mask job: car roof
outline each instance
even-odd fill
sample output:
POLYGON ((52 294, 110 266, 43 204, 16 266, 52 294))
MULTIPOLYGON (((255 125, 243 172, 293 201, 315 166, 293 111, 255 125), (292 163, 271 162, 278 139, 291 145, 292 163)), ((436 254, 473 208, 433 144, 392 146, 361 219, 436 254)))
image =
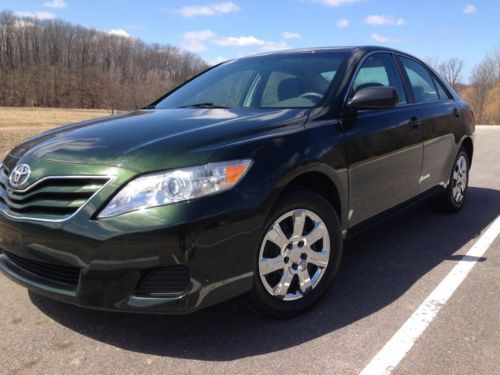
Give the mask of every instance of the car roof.
POLYGON ((356 53, 360 53, 363 55, 375 51, 383 51, 400 53, 405 55, 412 56, 407 53, 394 49, 382 46, 368 45, 363 46, 341 46, 304 48, 283 50, 263 53, 249 56, 238 59, 237 60, 256 57, 269 56, 284 56, 296 54, 307 53, 334 52, 346 52, 351 54, 356 53))

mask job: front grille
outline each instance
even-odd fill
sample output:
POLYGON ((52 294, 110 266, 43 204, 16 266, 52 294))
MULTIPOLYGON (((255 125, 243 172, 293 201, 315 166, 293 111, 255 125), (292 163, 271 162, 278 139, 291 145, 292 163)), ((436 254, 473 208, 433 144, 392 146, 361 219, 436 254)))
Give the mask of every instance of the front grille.
POLYGON ((21 257, 17 255, 8 252, 4 252, 9 262, 30 273, 48 280, 73 286, 77 286, 79 281, 80 269, 75 267, 63 266, 37 261, 21 257))
POLYGON ((189 284, 189 280, 190 280, 188 267, 183 265, 173 265, 149 271, 143 278, 137 289, 138 295, 177 295, 186 292, 189 284))
POLYGON ((66 219, 73 214, 88 201, 91 197, 105 185, 109 178, 105 177, 84 176, 50 177, 44 178, 36 182, 23 191, 11 189, 8 184, 8 172, 5 168, 0 175, 0 209, 15 217, 26 217, 36 219, 63 220, 66 219))

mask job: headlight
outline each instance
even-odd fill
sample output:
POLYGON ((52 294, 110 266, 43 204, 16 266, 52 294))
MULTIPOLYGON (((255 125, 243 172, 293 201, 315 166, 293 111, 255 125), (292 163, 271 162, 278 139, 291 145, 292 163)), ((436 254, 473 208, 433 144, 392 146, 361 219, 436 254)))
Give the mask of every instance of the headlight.
POLYGON ((200 166, 141 176, 130 182, 113 198, 98 216, 100 218, 106 218, 132 211, 171 204, 221 192, 234 187, 244 176, 251 165, 252 160, 239 160, 230 162, 212 163, 200 166))

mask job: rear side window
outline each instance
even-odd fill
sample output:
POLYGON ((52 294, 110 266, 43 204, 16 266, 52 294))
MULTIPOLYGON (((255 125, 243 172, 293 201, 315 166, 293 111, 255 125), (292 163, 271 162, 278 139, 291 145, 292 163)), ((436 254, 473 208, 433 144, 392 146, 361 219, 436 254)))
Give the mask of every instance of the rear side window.
POLYGON ((436 86, 439 97, 442 100, 447 100, 451 99, 451 98, 445 89, 442 84, 438 79, 434 78, 435 86, 436 86))
POLYGON ((434 81, 430 74, 425 67, 413 60, 402 57, 399 58, 408 76, 411 85, 415 100, 416 103, 436 101, 440 100, 434 81))
POLYGON ((407 103, 406 97, 400 75, 392 57, 390 54, 374 54, 364 61, 358 73, 354 82, 352 94, 361 89, 367 87, 378 87, 376 86, 392 87, 396 89, 399 97, 399 103, 402 104, 407 103))

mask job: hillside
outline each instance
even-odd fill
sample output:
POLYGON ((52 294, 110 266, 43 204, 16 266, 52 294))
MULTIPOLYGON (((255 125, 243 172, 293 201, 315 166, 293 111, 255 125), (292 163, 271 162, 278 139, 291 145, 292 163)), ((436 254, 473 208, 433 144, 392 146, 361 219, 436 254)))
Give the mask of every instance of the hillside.
POLYGON ((0 106, 33 106, 46 107, 126 109, 138 108, 145 105, 207 67, 205 61, 196 54, 182 51, 170 45, 148 44, 138 39, 114 35, 59 20, 40 20, 16 17, 12 12, 5 11, 0 13, 0 106))

